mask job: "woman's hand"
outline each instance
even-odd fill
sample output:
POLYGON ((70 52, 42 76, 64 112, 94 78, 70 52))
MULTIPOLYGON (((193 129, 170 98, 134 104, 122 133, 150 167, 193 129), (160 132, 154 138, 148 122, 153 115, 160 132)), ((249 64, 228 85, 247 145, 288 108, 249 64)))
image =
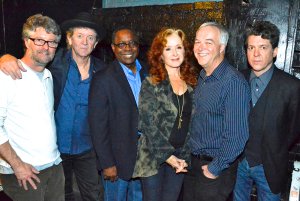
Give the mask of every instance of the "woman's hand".
POLYGON ((185 172, 187 172, 187 169, 186 169, 188 166, 186 162, 185 161, 185 160, 177 158, 176 156, 172 155, 166 160, 166 164, 167 163, 175 169, 176 173, 185 172))

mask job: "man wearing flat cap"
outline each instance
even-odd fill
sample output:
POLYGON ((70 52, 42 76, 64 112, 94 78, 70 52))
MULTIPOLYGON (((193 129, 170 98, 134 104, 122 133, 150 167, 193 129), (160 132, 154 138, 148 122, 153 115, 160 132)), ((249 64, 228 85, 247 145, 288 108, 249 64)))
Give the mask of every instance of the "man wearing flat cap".
MULTIPOLYGON (((100 179, 96 165, 96 157, 93 149, 87 117, 88 111, 88 95, 91 78, 95 72, 105 69, 106 65, 101 61, 91 55, 99 40, 103 38, 105 34, 104 29, 100 27, 89 13, 81 12, 73 19, 63 22, 61 26, 62 30, 66 32, 66 39, 68 48, 58 50, 53 61, 48 68, 52 73, 54 85, 54 95, 55 101, 54 105, 55 113, 55 120, 57 131, 57 141, 59 150, 62 158, 65 177, 65 195, 66 201, 75 200, 73 192, 73 174, 74 172, 80 193, 83 201, 97 201, 102 200, 103 192, 100 179)), ((9 55, 4 55, 0 61, 0 69, 14 78, 21 78, 20 69, 26 71, 23 67, 16 62, 15 58, 9 55)))

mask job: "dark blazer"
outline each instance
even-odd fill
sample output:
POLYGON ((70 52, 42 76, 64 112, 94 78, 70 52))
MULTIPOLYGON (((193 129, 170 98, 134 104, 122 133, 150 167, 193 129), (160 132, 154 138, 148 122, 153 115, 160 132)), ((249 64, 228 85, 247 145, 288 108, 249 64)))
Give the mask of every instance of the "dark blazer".
MULTIPOLYGON (((70 63, 70 59, 69 55, 71 54, 70 50, 64 48, 60 48, 56 53, 54 59, 51 64, 47 67, 49 69, 52 74, 53 78, 54 90, 54 98, 55 100, 54 105, 54 109, 56 110, 60 101, 65 85, 67 79, 69 68, 70 63)), ((92 70, 93 74, 98 71, 101 70, 105 69, 107 65, 103 62, 95 57, 91 56, 91 65, 93 69, 92 70)))
MULTIPOLYGON (((138 135, 138 108, 129 84, 125 75, 118 61, 114 60, 107 70, 96 73, 92 80, 89 99, 89 119, 92 138, 101 170, 109 167, 116 166, 118 174, 118 177, 124 180, 128 180, 132 178, 136 158, 138 135)), ((146 69, 144 65, 140 71, 141 81, 146 77, 146 69)))
MULTIPOLYGON (((278 193, 285 190, 288 173, 288 150, 295 141, 300 133, 300 80, 284 72, 274 66, 274 71, 271 79, 260 98, 258 100, 255 106, 251 109, 249 119, 249 127, 250 135, 257 133, 262 136, 261 150, 261 156, 265 174, 269 185, 273 193, 278 193)), ((249 82, 250 70, 245 70, 243 73, 249 82)))

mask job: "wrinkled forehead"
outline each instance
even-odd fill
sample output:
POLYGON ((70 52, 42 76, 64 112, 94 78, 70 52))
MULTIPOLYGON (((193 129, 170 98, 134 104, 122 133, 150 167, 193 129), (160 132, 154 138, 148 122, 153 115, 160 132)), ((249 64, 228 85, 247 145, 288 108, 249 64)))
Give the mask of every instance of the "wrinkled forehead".
POLYGON ((88 27, 74 27, 73 29, 73 33, 80 33, 84 34, 95 35, 96 37, 97 33, 96 30, 93 29, 88 27))

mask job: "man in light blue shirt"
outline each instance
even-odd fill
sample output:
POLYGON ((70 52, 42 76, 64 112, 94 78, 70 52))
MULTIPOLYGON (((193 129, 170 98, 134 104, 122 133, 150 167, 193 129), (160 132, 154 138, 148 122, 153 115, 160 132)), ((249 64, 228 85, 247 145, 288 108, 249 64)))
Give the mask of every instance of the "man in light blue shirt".
POLYGON ((137 59, 139 45, 137 36, 132 30, 125 28, 114 30, 112 37, 112 42, 111 46, 116 58, 109 66, 106 71, 97 73, 93 78, 90 91, 89 104, 89 118, 92 137, 98 160, 99 167, 102 172, 104 180, 105 201, 120 201, 124 200, 137 201, 142 201, 142 196, 140 180, 136 179, 132 179, 133 172, 136 159, 138 134, 138 98, 142 80, 146 77, 144 64, 143 67, 137 59))

